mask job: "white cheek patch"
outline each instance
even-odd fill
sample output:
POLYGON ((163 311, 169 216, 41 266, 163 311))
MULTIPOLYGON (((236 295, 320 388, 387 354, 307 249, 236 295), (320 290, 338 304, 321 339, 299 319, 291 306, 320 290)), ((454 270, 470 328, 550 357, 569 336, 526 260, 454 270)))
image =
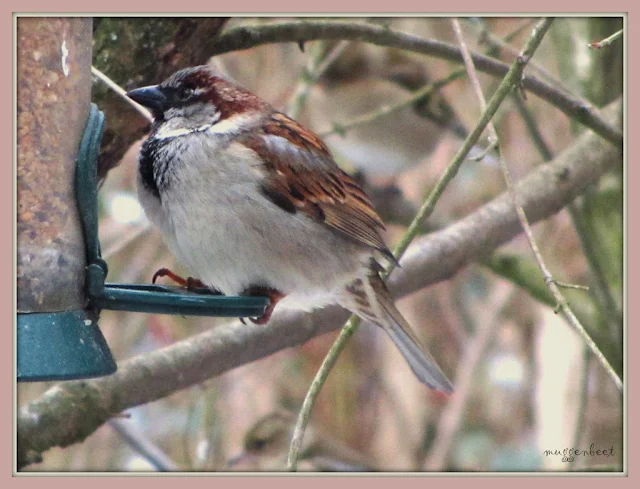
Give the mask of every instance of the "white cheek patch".
POLYGON ((180 128, 176 129, 172 129, 164 130, 161 128, 154 136, 155 139, 166 139, 183 136, 191 134, 195 132, 199 132, 199 128, 193 129, 180 128))
POLYGON ((189 128, 182 127, 176 128, 171 128, 166 125, 161 126, 157 133, 155 134, 154 138, 159 140, 172 138, 189 135, 191 134, 205 132, 215 125, 220 118, 220 113, 215 113, 211 122, 197 127, 189 128))
POLYGON ((251 116, 243 115, 242 114, 229 117, 217 123, 212 125, 207 131, 212 134, 226 135, 231 134, 240 130, 245 126, 245 123, 249 122, 253 119, 251 116))
POLYGON ((220 113, 216 113, 211 121, 198 127, 188 128, 183 127, 173 128, 161 126, 154 138, 160 140, 184 136, 192 134, 205 132, 209 134, 224 135, 228 135, 233 134, 243 129, 247 124, 253 122, 253 117, 246 115, 236 115, 220 121, 220 113))

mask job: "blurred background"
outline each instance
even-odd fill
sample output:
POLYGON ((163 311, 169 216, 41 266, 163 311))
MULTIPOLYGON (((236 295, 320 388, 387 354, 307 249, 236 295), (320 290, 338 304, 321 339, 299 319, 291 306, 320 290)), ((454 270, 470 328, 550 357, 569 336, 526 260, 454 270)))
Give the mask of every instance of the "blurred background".
MULTIPOLYGON (((623 470, 623 396, 563 317, 491 262, 467 266, 452 278, 398 301, 399 308, 452 380, 463 403, 423 388, 384 334, 368 325, 359 328, 321 391, 304 444, 302 470, 477 471, 536 471, 623 470), (592 447, 612 454, 575 456, 571 462, 558 453, 570 447, 588 451, 592 447)), ((343 169, 359 176, 388 225, 387 243, 395 244, 418 207, 445 169, 482 112, 465 75, 426 97, 414 97, 417 90, 462 68, 457 63, 358 42, 318 42, 273 44, 213 57, 212 65, 322 135, 343 169)), ((123 425, 165 453, 168 468, 189 471, 283 471, 294 419, 308 387, 337 333, 331 333, 242 367, 161 400, 127 411, 125 416, 103 426, 82 443, 46 452, 43 463, 27 467, 31 471, 129 471, 158 469, 120 434, 123 425)), ((535 237, 550 270, 561 281, 591 286, 590 291, 565 291, 571 303, 584 312, 580 318, 609 339, 618 365, 622 365, 623 257, 623 167, 601 178, 574 206, 534 226, 535 237)), ((599 51, 586 46, 622 29, 622 18, 558 18, 526 70, 553 86, 603 106, 622 95, 623 62, 621 41, 599 51)), ((188 276, 166 251, 159 234, 147 221, 135 195, 137 142, 122 151, 100 190, 100 239, 112 282, 149 283, 155 271, 163 266, 188 276)), ((509 97, 495 118, 503 153, 516 180, 525 176, 545 161, 531 131, 532 123, 552 155, 568 147, 583 130, 552 106, 529 94, 526 99, 509 97)), ((144 56, 144 46, 157 47, 162 33, 176 18, 102 18, 94 20, 94 65, 126 90, 140 85, 127 67, 159 61, 144 56)), ((230 319, 179 317, 103 311, 99 324, 118 362, 140 355, 225 323, 230 319)), ((445 228, 506 190, 500 168, 490 156, 481 161, 467 161, 439 201, 426 231, 445 228)), ((537 19, 500 17, 460 19, 469 48, 511 63, 528 38, 537 19)), ((343 21, 379 25, 420 37, 457 44, 449 18, 348 18, 343 21)), ((106 112, 108 127, 123 127, 123 120, 141 127, 148 123, 98 79, 94 80, 94 100, 106 112)), ((528 243, 522 235, 497 251, 495 256, 533 261, 528 243)), ((18 406, 38 398, 52 383, 18 384, 18 406)), ((223 30, 297 19, 232 17, 223 30)), ((487 100, 500 80, 479 74, 487 100)), ((476 152, 488 143, 484 134, 476 152)))

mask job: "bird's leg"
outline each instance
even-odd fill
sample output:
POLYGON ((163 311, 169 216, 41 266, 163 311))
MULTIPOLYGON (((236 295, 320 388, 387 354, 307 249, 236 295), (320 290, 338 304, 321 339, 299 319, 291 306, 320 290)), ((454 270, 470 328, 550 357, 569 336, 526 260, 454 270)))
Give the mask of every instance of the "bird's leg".
POLYGON ((264 286, 251 286, 240 294, 246 296, 267 297, 271 300, 262 316, 255 318, 249 318, 254 324, 263 325, 267 323, 270 319, 276 305, 286 295, 275 289, 264 286))
POLYGON ((208 288, 205 284, 198 279, 192 278, 194 277, 189 277, 186 279, 176 274, 170 270, 166 268, 161 268, 154 273, 152 280, 153 285, 158 278, 165 277, 169 277, 173 281, 178 284, 186 288, 191 291, 197 288, 208 288))

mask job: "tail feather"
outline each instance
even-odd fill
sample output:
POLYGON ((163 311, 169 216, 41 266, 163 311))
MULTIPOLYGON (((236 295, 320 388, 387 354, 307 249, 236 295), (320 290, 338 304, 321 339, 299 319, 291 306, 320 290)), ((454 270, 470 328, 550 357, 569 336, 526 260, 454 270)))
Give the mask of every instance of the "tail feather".
POLYGON ((383 328, 390 337, 405 359, 418 379, 430 388, 447 393, 453 393, 453 386, 438 366, 435 360, 421 344, 406 321, 395 306, 391 297, 384 283, 376 272, 369 277, 369 287, 364 287, 364 291, 369 299, 369 307, 364 306, 363 301, 359 301, 355 312, 361 317, 383 328))
POLYGON ((453 387, 451 383, 443 373, 433 358, 428 352, 412 339, 403 326, 397 322, 393 321, 388 323, 383 327, 404 357, 418 379, 431 388, 447 393, 453 393, 453 387))

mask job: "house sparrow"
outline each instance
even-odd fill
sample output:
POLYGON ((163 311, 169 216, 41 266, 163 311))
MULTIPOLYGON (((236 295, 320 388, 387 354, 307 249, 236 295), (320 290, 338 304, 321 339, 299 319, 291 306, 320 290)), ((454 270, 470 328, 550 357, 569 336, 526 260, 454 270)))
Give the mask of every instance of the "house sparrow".
POLYGON ((138 185, 139 199, 150 220, 159 227, 170 250, 202 283, 227 295, 258 295, 270 297, 271 301, 263 317, 253 322, 267 323, 275 306, 309 310, 331 304, 337 304, 384 329, 395 343, 419 379, 431 388, 450 393, 452 386, 429 353, 422 347, 409 325, 396 308, 379 274, 382 268, 378 260, 396 261, 381 236, 384 226, 368 198, 351 177, 337 166, 324 143, 314 134, 251 92, 222 77, 207 65, 180 70, 158 85, 135 89, 126 95, 152 111, 155 120, 139 154, 138 185))

